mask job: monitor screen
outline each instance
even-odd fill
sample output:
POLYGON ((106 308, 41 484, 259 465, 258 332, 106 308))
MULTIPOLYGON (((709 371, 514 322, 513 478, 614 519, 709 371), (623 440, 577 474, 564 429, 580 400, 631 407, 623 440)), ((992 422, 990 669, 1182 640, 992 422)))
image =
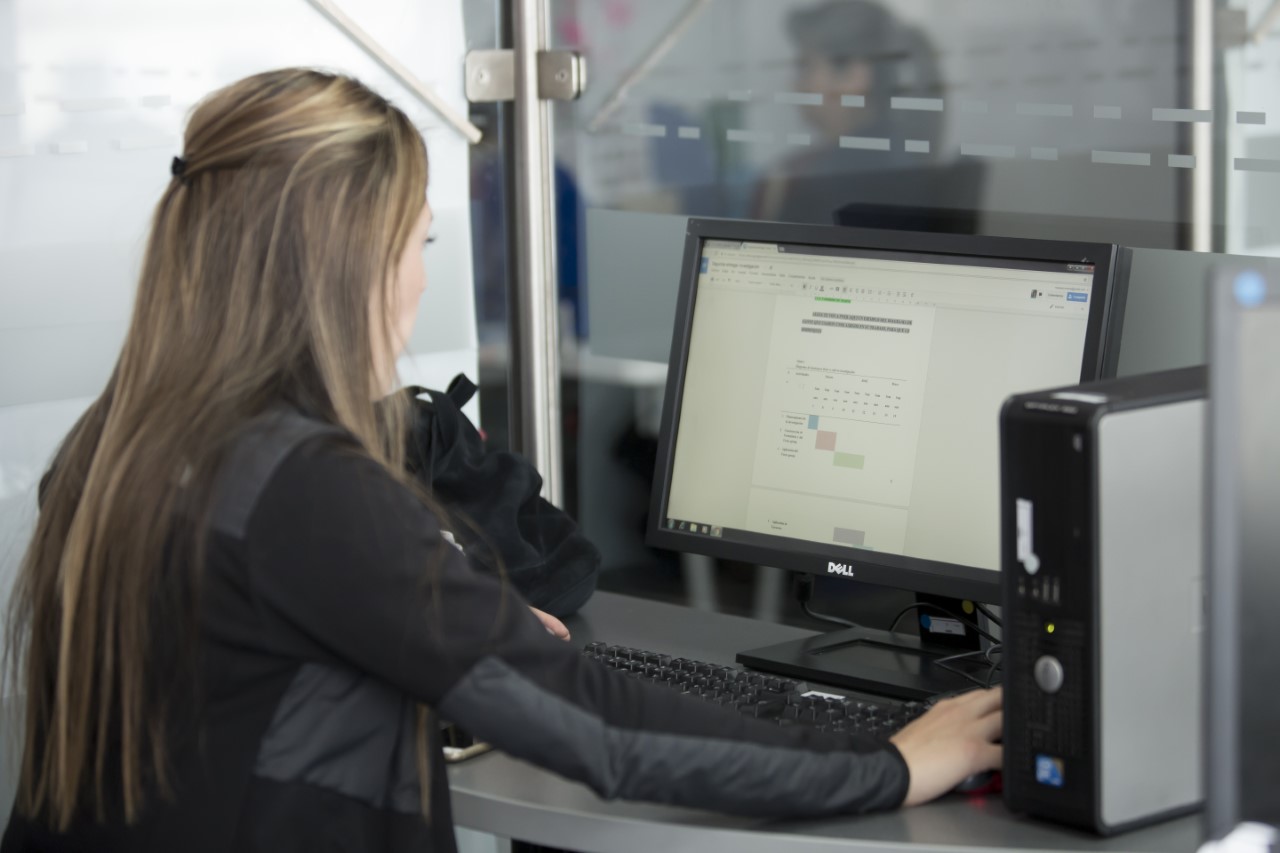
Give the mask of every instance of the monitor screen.
POLYGON ((691 220, 669 377, 651 524, 654 544, 781 567, 849 577, 925 592, 990 601, 998 600, 999 530, 999 410, 1009 395, 1096 378, 1103 372, 1102 329, 1110 298, 1114 246, 802 226, 691 220))
POLYGON ((1280 826, 1280 719, 1273 699, 1280 676, 1280 656, 1257 652, 1275 649, 1274 620, 1280 605, 1280 483, 1276 473, 1280 468, 1280 284, 1274 274, 1229 268, 1216 271, 1210 335, 1210 563, 1206 568, 1210 606, 1207 668, 1207 811, 1209 835, 1218 839, 1243 820, 1280 826))

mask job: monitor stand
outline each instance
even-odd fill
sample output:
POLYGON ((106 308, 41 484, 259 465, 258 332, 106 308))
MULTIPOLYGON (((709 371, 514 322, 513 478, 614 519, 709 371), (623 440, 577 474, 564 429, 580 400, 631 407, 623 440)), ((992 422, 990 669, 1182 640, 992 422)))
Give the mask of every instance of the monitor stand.
MULTIPOLYGON (((735 659, 745 666, 797 679, 906 700, 922 700, 942 694, 975 688, 975 683, 934 663, 936 659, 956 654, 955 647, 932 643, 913 636, 860 627, 834 631, 800 640, 739 652, 735 659)), ((947 663, 985 683, 991 666, 981 655, 947 663)), ((998 672, 991 684, 999 683, 998 672)))

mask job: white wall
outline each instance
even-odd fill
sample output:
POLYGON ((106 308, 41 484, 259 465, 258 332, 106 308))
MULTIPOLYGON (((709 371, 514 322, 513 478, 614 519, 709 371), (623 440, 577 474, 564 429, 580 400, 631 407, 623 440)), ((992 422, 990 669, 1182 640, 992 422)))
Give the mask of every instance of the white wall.
MULTIPOLYGON (((0 606, 4 606, 34 518, 34 488, 60 438, 105 382, 123 339, 148 219, 169 175, 169 159, 180 152, 181 129, 191 105, 211 90, 253 72, 289 65, 312 65, 352 73, 398 103, 424 132, 430 154, 436 241, 427 252, 428 290, 402 372, 406 380, 441 388, 456 371, 476 375, 477 352, 472 283, 467 144, 303 0, 0 0, 0 606)), ((462 81, 463 32, 461 3, 408 0, 339 0, 358 23, 465 115, 462 81)))

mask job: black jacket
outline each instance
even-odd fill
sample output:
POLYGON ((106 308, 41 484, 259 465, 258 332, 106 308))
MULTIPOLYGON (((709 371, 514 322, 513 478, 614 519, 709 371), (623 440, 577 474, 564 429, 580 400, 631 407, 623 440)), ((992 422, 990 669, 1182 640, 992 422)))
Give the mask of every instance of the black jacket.
POLYGON ((207 566, 199 594, 199 702, 173 724, 174 797, 151 796, 140 822, 124 827, 116 812, 102 825, 86 813, 66 834, 50 834, 39 821, 13 816, 0 847, 0 853, 27 851, 452 851, 454 846, 446 777, 438 743, 431 743, 430 815, 423 819, 413 746, 416 709, 422 702, 506 752, 591 786, 600 796, 668 802, 758 816, 817 815, 897 807, 905 796, 909 774, 896 748, 874 741, 772 725, 625 677, 581 656, 579 649, 550 636, 510 588, 471 567, 463 555, 443 539, 438 519, 332 428, 291 413, 264 418, 238 443, 219 482, 207 566))

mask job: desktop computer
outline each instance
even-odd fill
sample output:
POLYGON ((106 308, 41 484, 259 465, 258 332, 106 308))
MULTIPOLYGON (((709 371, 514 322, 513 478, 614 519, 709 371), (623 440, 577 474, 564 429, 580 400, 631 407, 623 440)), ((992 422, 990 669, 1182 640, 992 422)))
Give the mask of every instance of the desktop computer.
POLYGON ((1202 671, 1205 369, 1197 367, 1019 395, 1008 400, 1001 417, 1004 736, 1003 796, 1011 809, 1109 834, 1195 808, 1202 799, 1201 675, 1202 671))
MULTIPOLYGON (((654 546, 983 603, 1000 601, 998 417, 1003 403, 1011 394, 1094 379, 1114 373, 1123 295, 1115 273, 1122 254, 1112 245, 748 222, 689 219, 647 537, 654 546)), ((978 656, 964 670, 950 648, 899 633, 852 627, 796 643, 739 653, 738 661, 757 669, 913 701, 970 686, 989 677, 992 664, 978 656)), ((949 630, 964 622, 922 607, 933 629, 949 630)))
POLYGON ((1209 839, 1220 840, 1241 823, 1258 823, 1280 828, 1280 713, 1276 711, 1275 692, 1280 680, 1280 661, 1274 629, 1275 615, 1280 609, 1280 382, 1280 279, 1263 268, 1225 267, 1213 272, 1210 284, 1210 494, 1208 567, 1209 619, 1206 649, 1206 828, 1209 839))

